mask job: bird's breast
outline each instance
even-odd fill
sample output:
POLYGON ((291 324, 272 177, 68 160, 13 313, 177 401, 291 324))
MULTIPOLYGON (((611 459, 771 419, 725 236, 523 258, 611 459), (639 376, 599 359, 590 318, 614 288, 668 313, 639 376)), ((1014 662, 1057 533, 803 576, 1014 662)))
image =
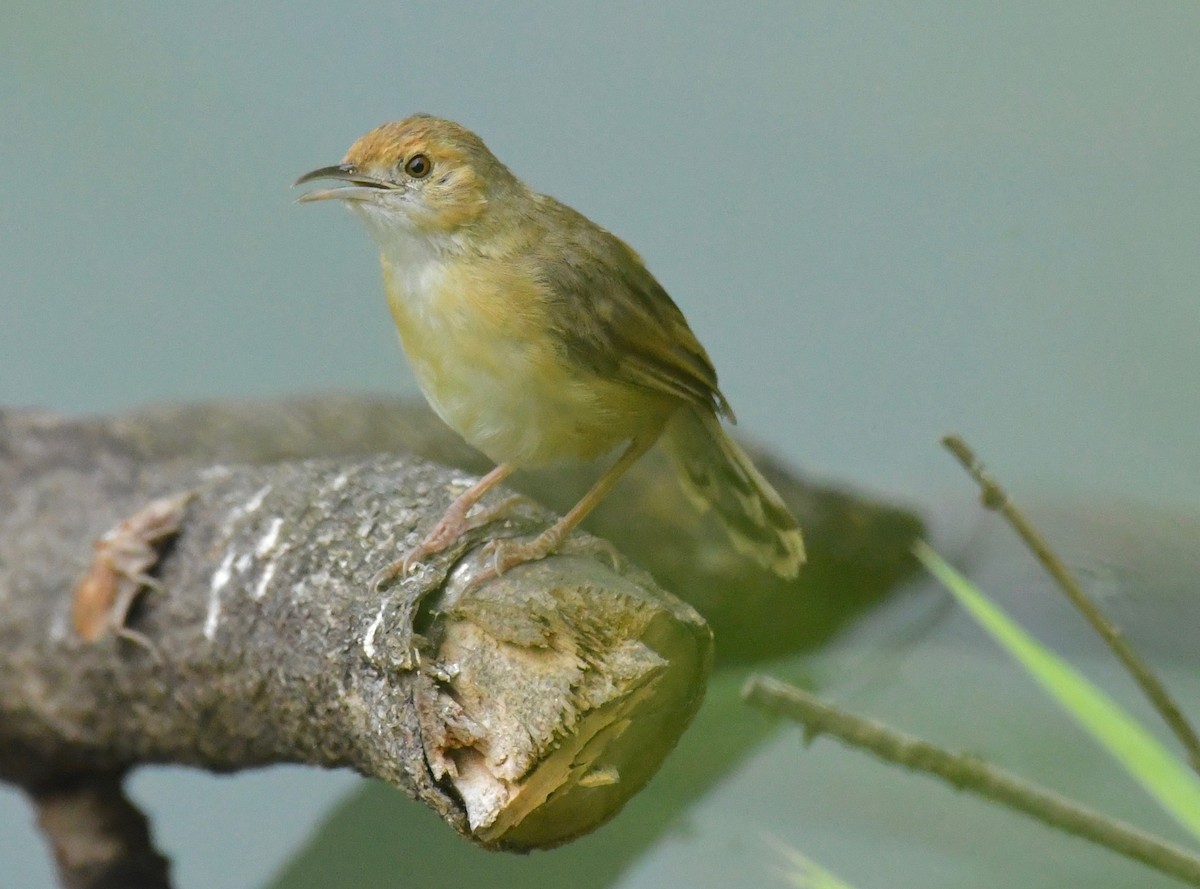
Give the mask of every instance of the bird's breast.
POLYGON ((592 458, 630 438, 662 412, 660 404, 647 402, 645 394, 600 378, 566 359, 549 325, 546 302, 538 284, 513 265, 435 259, 398 265, 384 256, 383 266, 389 305, 405 350, 424 395, 441 418, 471 444, 495 461, 527 466, 569 458, 592 458))

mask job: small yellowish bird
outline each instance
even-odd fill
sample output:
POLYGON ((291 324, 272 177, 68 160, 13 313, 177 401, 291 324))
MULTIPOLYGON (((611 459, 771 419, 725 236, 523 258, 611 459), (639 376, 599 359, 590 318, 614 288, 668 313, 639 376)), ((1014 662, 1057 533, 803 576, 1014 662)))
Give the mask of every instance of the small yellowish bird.
POLYGON ((534 192, 497 159, 478 136, 452 121, 416 114, 370 131, 352 145, 341 164, 313 170, 295 181, 335 180, 336 186, 303 194, 300 202, 340 199, 363 221, 379 247, 388 302, 405 351, 428 403, 449 426, 498 465, 455 500, 421 543, 384 573, 391 579, 454 543, 463 533, 497 517, 493 511, 471 512, 483 496, 515 470, 572 458, 592 459, 623 445, 621 454, 569 513, 532 540, 493 540, 486 545, 495 574, 551 554, 649 447, 664 437, 689 497, 701 510, 712 508, 721 519, 735 548, 783 577, 795 577, 805 559, 800 527, 781 499, 723 428, 721 418, 735 421, 711 361, 674 302, 628 244, 554 198, 534 192))

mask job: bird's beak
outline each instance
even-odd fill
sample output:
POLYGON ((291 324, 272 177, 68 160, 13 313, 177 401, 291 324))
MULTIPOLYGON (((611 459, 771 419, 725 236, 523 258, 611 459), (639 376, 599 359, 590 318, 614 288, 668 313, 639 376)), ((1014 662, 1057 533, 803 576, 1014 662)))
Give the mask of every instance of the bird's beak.
POLYGON ((396 187, 393 183, 362 174, 354 164, 342 164, 317 169, 307 173, 300 177, 293 183, 294 187, 316 180, 329 179, 338 180, 348 184, 306 193, 297 198, 298 203, 335 199, 358 201, 366 201, 383 191, 390 190, 396 187))

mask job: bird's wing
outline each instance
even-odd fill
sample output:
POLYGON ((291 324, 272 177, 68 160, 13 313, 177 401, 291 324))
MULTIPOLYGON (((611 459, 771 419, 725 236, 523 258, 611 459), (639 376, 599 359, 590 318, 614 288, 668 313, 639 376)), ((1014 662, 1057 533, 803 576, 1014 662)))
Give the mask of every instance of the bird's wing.
POLYGON ((537 274, 549 301, 554 330, 569 358, 590 368, 598 375, 674 396, 735 421, 734 415, 718 386, 717 375, 709 357, 673 300, 645 267, 637 253, 617 237, 578 216, 582 223, 565 228, 569 235, 542 246, 537 274))

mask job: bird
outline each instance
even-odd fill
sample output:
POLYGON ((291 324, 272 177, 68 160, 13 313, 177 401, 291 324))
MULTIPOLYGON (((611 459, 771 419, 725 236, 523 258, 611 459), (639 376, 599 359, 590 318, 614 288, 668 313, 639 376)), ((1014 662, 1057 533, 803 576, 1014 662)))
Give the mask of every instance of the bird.
POLYGON ((428 404, 446 424, 496 465, 455 499, 421 542, 380 574, 391 580, 452 546, 467 532, 499 518, 496 509, 473 509, 514 471, 570 460, 591 460, 622 450, 572 509, 532 539, 489 539, 483 549, 494 575, 553 553, 632 465, 661 438, 667 448, 688 499, 701 511, 714 511, 735 550, 783 578, 796 577, 806 557, 798 521, 721 422, 737 422, 708 355, 673 300, 630 245, 574 209, 529 187, 496 157, 477 134, 452 121, 423 113, 374 128, 354 142, 340 163, 300 175, 294 186, 322 181, 330 185, 300 195, 298 202, 341 201, 361 220, 379 248, 387 300, 403 349, 428 404))

